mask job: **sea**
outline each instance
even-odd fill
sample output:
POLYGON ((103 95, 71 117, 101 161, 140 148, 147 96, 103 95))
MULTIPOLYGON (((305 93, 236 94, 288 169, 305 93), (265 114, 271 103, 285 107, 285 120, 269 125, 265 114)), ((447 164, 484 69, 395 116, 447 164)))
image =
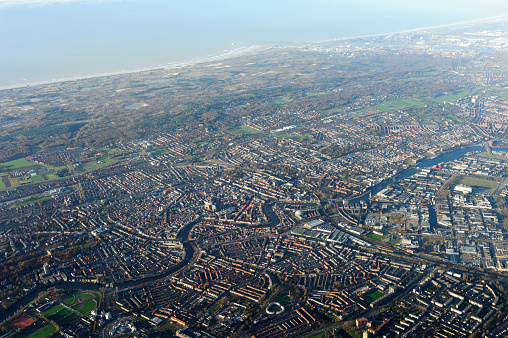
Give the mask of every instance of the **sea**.
POLYGON ((12 88, 43 83, 160 68, 205 61, 249 53, 263 46, 305 43, 397 32, 469 21, 508 13, 508 1, 486 0, 481 2, 470 0, 424 1, 378 0, 184 0, 0 0, 0 89, 12 88))

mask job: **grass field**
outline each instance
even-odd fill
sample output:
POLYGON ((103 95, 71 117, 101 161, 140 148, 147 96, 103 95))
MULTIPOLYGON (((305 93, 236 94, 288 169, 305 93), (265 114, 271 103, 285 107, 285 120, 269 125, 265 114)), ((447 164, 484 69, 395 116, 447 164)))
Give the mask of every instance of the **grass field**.
POLYGON ((477 156, 478 156, 491 159, 508 160, 508 157, 498 154, 495 153, 491 154, 490 154, 486 152, 482 152, 477 154, 477 156))
POLYGON ((364 297, 369 303, 372 303, 384 296, 384 295, 385 294, 378 290, 372 290, 365 294, 364 297))
POLYGON ((404 103, 396 101, 387 101, 380 104, 371 107, 372 110, 378 110, 384 112, 385 112, 393 110, 397 110, 402 109, 408 107, 408 105, 404 103))
POLYGON ((44 338, 48 337, 55 332, 56 332, 56 327, 50 324, 44 325, 46 323, 42 322, 39 324, 22 331, 17 337, 36 338, 44 338))
POLYGON ((323 95, 329 94, 329 92, 327 91, 323 91, 321 92, 314 92, 306 93, 306 96, 310 96, 323 95))
POLYGON ((76 298, 76 303, 79 300, 88 300, 93 299, 96 297, 92 294, 88 293, 77 293, 75 294, 76 298))
POLYGON ((39 175, 34 175, 36 176, 32 176, 31 179, 32 183, 35 183, 43 181, 42 177, 39 175))
POLYGON ((0 180, 0 190, 6 189, 6 188, 1 179, 0 180))
POLYGON ((412 77, 408 78, 400 79, 397 81, 406 82, 419 81, 423 80, 427 80, 430 78, 426 76, 421 76, 423 77, 412 77))
POLYGON ((426 98, 429 100, 436 103, 450 102, 454 102, 465 96, 469 94, 469 91, 462 91, 455 94, 448 94, 439 96, 435 98, 426 98))
POLYGON ((443 117, 448 119, 455 123, 460 123, 461 121, 456 117, 452 115, 443 115, 443 117))
POLYGON ((36 176, 27 177, 29 178, 22 177, 15 179, 13 179, 10 181, 17 180, 17 184, 20 185, 31 183, 35 183, 43 181, 42 177, 39 175, 34 175, 36 176))
POLYGON ((261 132, 253 128, 249 127, 245 125, 240 125, 242 126, 238 126, 235 128, 235 132, 238 133, 253 134, 257 134, 261 132))
POLYGON ((70 306, 75 310, 83 314, 87 313, 97 307, 98 297, 94 294, 81 292, 77 292, 64 299, 63 302, 65 305, 70 306))
POLYGON ((45 311, 41 312, 42 315, 46 317, 53 315, 63 309, 65 308, 62 305, 58 304, 45 311))
POLYGON ((394 110, 398 110, 414 106, 421 106, 425 105, 425 103, 415 98, 400 98, 398 99, 384 102, 367 109, 367 111, 372 110, 377 110, 383 112, 391 111, 394 110))
POLYGON ((5 164, 6 169, 9 170, 18 169, 26 167, 36 166, 38 164, 31 163, 26 161, 25 158, 20 158, 18 159, 3 163, 4 166, 5 164))
POLYGON ((61 310, 54 314, 49 317, 48 318, 48 319, 56 321, 58 323, 60 323, 61 320, 69 315, 73 314, 74 313, 70 310, 65 308, 62 308, 61 310))
POLYGON ((288 97, 284 96, 279 96, 273 103, 282 105, 284 104, 292 101, 293 100, 288 97))
POLYGON ((500 87, 490 86, 492 87, 488 87, 489 93, 491 93, 493 95, 500 96, 503 98, 508 98, 508 89, 504 87, 500 87))
POLYGON ((332 108, 334 109, 325 110, 321 112, 322 114, 327 115, 328 115, 341 112, 342 110, 336 108, 332 108))
POLYGON ((384 236, 373 233, 369 233, 367 236, 367 237, 377 240, 381 241, 385 239, 387 237, 384 237, 384 236))
POLYGON ((423 106, 424 104, 423 102, 417 99, 413 98, 399 98, 401 99, 397 99, 397 101, 407 105, 414 106, 423 106))
POLYGON ((222 297, 224 298, 219 299, 213 306, 209 308, 208 313, 214 313, 225 303, 226 299, 226 298, 222 297))
POLYGON ((49 319, 54 321, 59 325, 62 327, 65 327, 82 317, 79 315, 75 313, 70 310, 64 308, 62 310, 55 314, 50 317, 49 318, 49 319))
POLYGON ((304 136, 293 134, 279 134, 275 136, 280 139, 288 138, 291 138, 297 141, 301 140, 303 137, 304 136))
POLYGON ((76 166, 74 169, 75 172, 78 173, 82 173, 87 171, 86 169, 83 165, 79 165, 80 166, 76 166))
POLYGON ((342 328, 343 329, 341 329, 336 333, 338 338, 353 338, 353 336, 351 335, 342 328))
POLYGON ((89 119, 85 120, 81 120, 73 121, 63 122, 57 125, 70 125, 75 124, 88 123, 96 121, 99 121, 96 119, 89 119))
POLYGON ((325 332, 321 333, 320 333, 313 336, 310 337, 312 338, 323 338, 328 334, 325 332))
POLYGON ((77 296, 73 295, 72 296, 64 300, 63 303, 68 306, 69 306, 73 305, 76 301, 76 297, 77 296))
POLYGON ((213 305, 208 311, 208 313, 212 314, 220 308, 221 304, 217 303, 213 305))
POLYGON ((80 304, 74 305, 72 308, 83 314, 85 314, 91 311, 96 308, 97 304, 95 300, 89 300, 85 302, 80 304))
POLYGON ((495 189, 500 184, 497 182, 483 179, 479 178, 460 176, 452 183, 455 184, 463 184, 472 187, 479 187, 491 189, 495 189))
POLYGON ((64 318, 59 322, 58 323, 60 326, 65 327, 74 322, 80 318, 82 318, 78 315, 79 314, 73 313, 64 318))
POLYGON ((38 199, 33 199, 21 202, 15 204, 16 207, 27 205, 50 199, 53 197, 49 196, 43 196, 45 197, 36 198, 38 199))
POLYGON ((289 296, 286 292, 279 292, 272 300, 273 302, 277 302, 283 304, 291 302, 291 298, 289 296))
POLYGON ((115 161, 112 158, 104 156, 100 156, 96 160, 88 162, 83 165, 85 169, 89 170, 93 170, 109 164, 115 161))

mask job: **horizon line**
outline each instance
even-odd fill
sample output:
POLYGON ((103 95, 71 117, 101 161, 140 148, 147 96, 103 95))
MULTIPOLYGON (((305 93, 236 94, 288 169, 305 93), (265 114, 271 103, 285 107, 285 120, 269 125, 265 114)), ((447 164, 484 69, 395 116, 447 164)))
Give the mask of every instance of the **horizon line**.
MULTIPOLYGON (((262 45, 251 45, 247 47, 242 47, 219 54, 215 55, 203 56, 185 60, 173 62, 166 65, 149 66, 129 70, 125 70, 114 72, 109 72, 70 77, 66 77, 58 79, 46 80, 32 82, 5 86, 0 86, 0 91, 3 91, 28 87, 37 86, 66 82, 70 82, 90 79, 145 72, 150 71, 194 65, 219 60, 223 60, 271 48, 277 44, 266 44, 262 45)), ((457 22, 426 27, 417 28, 398 31, 347 37, 314 41, 300 42, 303 44, 317 44, 359 39, 372 37, 376 37, 415 32, 426 30, 430 30, 461 25, 501 19, 508 19, 508 13, 496 16, 488 17, 466 21, 457 22)))

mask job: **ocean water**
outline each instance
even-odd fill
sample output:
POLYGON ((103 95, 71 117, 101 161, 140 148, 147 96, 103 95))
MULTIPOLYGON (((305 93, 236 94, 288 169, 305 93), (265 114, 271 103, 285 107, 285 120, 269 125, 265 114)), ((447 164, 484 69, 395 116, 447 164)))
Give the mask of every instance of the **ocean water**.
POLYGON ((249 51, 248 47, 271 44, 320 41, 354 36, 380 34, 466 21, 508 13, 508 1, 490 0, 477 1, 467 0, 428 1, 370 0, 347 1, 341 0, 184 0, 0 0, 0 88, 10 87, 64 79, 158 67, 194 59, 229 53, 249 51))

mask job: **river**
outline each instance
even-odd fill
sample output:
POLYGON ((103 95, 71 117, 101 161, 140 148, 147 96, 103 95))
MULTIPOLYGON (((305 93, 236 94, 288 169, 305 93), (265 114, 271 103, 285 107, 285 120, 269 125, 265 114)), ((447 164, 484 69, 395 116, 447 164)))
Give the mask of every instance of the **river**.
MULTIPOLYGON (((462 157, 468 153, 486 150, 483 146, 472 146, 470 147, 456 149, 450 152, 442 154, 433 158, 424 159, 415 165, 408 168, 374 186, 363 195, 347 200, 351 203, 358 203, 361 201, 369 202, 369 198, 384 189, 390 184, 411 176, 423 168, 427 168, 440 163, 453 161, 462 157)), ((177 238, 183 245, 185 252, 185 256, 183 260, 160 275, 148 277, 137 280, 114 284, 120 288, 131 287, 160 279, 166 277, 187 265, 191 260, 196 251, 188 240, 190 231, 197 221, 189 223, 179 231, 177 238)), ((0 314, 0 322, 12 315, 22 307, 27 305, 36 298, 39 292, 48 289, 48 287, 43 287, 25 296, 14 303, 11 307, 0 314)), ((55 285, 59 288, 66 289, 79 289, 98 290, 104 284, 82 283, 74 283, 68 282, 55 285)), ((281 222, 272 210, 273 205, 268 205, 265 210, 270 218, 273 227, 281 222)), ((508 148, 496 148, 496 150, 508 151, 508 148)))
MULTIPOLYGON (((120 283, 114 283, 115 287, 123 288, 137 286, 149 282, 164 278, 184 267, 191 261, 194 255, 195 251, 194 247, 189 243, 188 239, 190 231, 197 221, 193 221, 182 228, 178 233, 177 238, 183 245, 185 251, 185 255, 184 259, 161 274, 158 275, 120 283)), ((15 314, 19 309, 26 306, 36 298, 40 292, 47 290, 49 288, 54 286, 60 289, 69 290, 83 289, 84 290, 98 290, 106 285, 97 283, 73 282, 63 282, 54 285, 39 287, 39 288, 18 300, 7 309, 0 313, 0 322, 15 314)))
MULTIPOLYGON (((381 182, 375 185, 365 193, 360 196, 348 199, 348 203, 359 203, 360 201, 369 202, 369 198, 386 188, 388 185, 404 179, 418 173, 421 169, 428 168, 434 165, 438 165, 439 163, 450 162, 461 158, 468 153, 481 151, 485 150, 484 146, 475 145, 477 146, 472 146, 463 148, 459 148, 447 153, 442 154, 432 158, 425 159, 413 166, 411 166, 392 177, 384 180, 381 182)), ((508 151, 508 148, 497 148, 494 150, 508 151)))

